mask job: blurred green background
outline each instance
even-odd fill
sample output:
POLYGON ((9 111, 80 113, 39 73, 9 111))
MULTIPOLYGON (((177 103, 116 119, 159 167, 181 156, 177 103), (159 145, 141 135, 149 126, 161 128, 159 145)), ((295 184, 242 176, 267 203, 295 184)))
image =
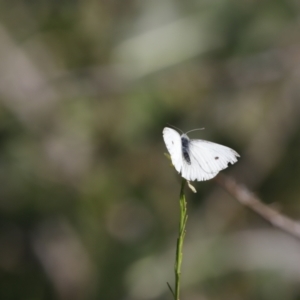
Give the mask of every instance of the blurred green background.
MULTIPOLYGON (((162 137, 162 129, 169 123, 186 131, 205 126, 205 131, 191 133, 189 137, 205 139, 227 145, 241 154, 239 162, 225 171, 255 192, 263 201, 295 219, 300 218, 300 33, 300 2, 296 0, 150 0, 101 1, 91 0, 31 1, 12 0, 0 2, 0 299, 117 300, 157 300, 172 299, 166 283, 174 283, 173 267, 178 221, 180 179, 163 154, 166 150, 162 137)), ((271 227, 263 220, 242 206, 220 189, 214 181, 195 183, 198 193, 187 192, 189 218, 184 248, 182 300, 255 300, 300 300, 300 242, 271 227)))

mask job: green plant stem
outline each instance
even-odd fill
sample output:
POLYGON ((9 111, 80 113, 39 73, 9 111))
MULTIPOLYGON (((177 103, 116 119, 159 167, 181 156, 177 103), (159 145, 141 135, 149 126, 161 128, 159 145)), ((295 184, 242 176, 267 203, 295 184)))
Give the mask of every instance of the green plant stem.
POLYGON ((187 215, 187 205, 184 192, 184 188, 186 183, 186 179, 182 179, 181 189, 179 203, 180 201, 180 215, 179 230, 179 234, 177 240, 176 254, 175 265, 175 289, 174 298, 175 300, 179 300, 180 298, 180 285, 181 273, 182 255, 183 257, 182 248, 186 230, 185 229, 188 216, 187 215))

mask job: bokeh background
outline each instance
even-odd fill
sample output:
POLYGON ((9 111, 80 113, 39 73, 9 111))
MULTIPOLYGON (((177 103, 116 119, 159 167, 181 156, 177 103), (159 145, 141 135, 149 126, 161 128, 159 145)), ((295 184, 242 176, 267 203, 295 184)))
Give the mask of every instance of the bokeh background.
MULTIPOLYGON (((115 1, 85 0, 35 1, 10 0, 0 2, 0 299, 117 300, 156 300, 173 299, 165 282, 174 283, 173 267, 178 223, 180 179, 164 155, 166 151, 162 138, 162 129, 168 122, 186 131, 204 126, 207 130, 190 133, 190 137, 206 139, 229 146, 241 154, 240 162, 223 171, 252 190, 266 203, 295 219, 300 218, 300 2, 296 0, 135 0, 115 1)), ((252 299, 293 300, 300 299, 300 242, 273 228, 220 189, 214 181, 195 183, 198 194, 187 191, 189 217, 184 252, 182 283, 182 300, 242 300, 252 299)))

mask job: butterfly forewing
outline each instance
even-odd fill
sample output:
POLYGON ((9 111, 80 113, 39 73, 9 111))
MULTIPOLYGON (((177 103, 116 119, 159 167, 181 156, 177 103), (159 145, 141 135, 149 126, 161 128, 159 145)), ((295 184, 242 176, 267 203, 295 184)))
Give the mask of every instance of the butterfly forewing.
POLYGON ((218 172, 228 167, 228 163, 234 164, 239 156, 239 154, 232 149, 228 147, 214 143, 202 140, 190 140, 189 151, 192 162, 191 166, 192 165, 196 165, 202 170, 197 173, 204 179, 196 179, 199 180, 206 180, 212 178, 218 174, 218 172))
POLYGON ((172 163, 177 171, 180 173, 182 169, 182 159, 183 159, 182 155, 182 151, 181 138, 178 132, 173 129, 166 127, 163 131, 163 136, 166 146, 171 157, 172 163))

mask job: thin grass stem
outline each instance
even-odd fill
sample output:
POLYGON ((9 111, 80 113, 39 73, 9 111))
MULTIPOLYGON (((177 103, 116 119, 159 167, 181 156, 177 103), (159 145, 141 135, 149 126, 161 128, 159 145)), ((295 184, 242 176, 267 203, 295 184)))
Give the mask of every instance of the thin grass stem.
POLYGON ((181 269, 183 253, 182 251, 183 245, 183 243, 186 231, 186 224, 188 216, 187 215, 187 205, 184 192, 184 188, 186 183, 186 179, 182 179, 182 183, 181 186, 179 203, 180 205, 180 215, 179 230, 179 234, 177 240, 176 252, 175 265, 174 270, 175 268, 175 289, 174 298, 175 300, 179 300, 180 298, 180 291, 181 269))

